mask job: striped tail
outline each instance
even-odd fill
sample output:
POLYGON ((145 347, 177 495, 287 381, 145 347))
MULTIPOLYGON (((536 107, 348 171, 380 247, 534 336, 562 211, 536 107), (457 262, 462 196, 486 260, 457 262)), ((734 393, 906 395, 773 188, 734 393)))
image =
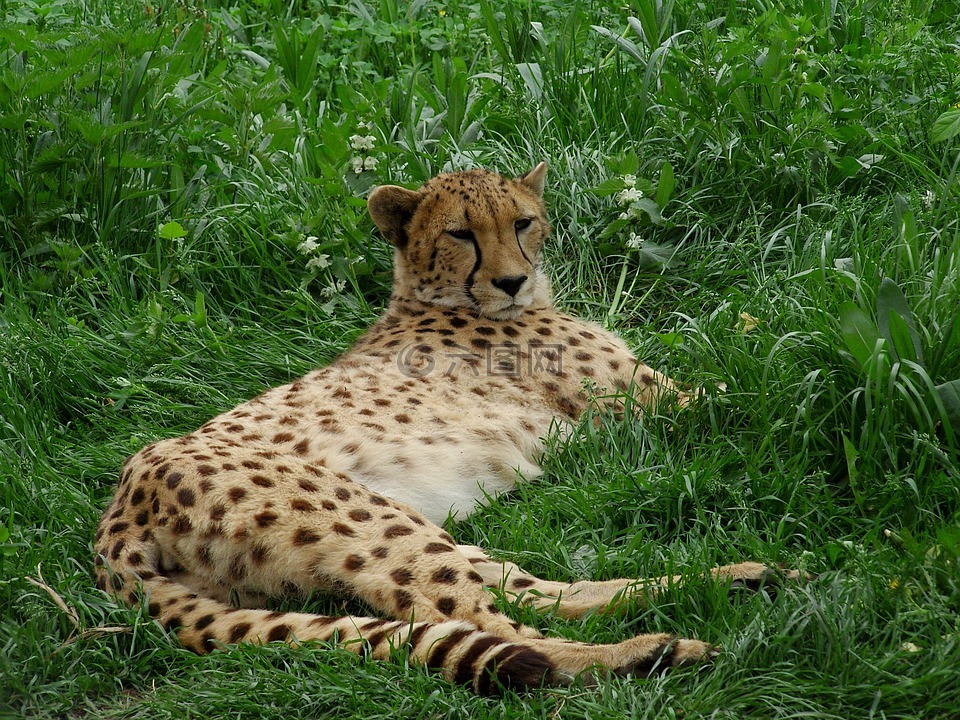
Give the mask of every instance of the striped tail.
POLYGON ((97 584, 128 604, 142 605, 146 601, 150 615, 176 634, 184 646, 202 655, 222 645, 244 642, 258 644, 279 641, 295 645, 307 641, 328 641, 364 657, 387 661, 393 649, 407 648, 411 661, 441 670, 445 678, 458 684, 469 685, 479 694, 495 694, 502 688, 520 689, 548 684, 553 680, 554 668, 547 656, 527 645, 502 639, 461 620, 438 623, 394 621, 368 617, 346 616, 338 617, 289 612, 234 608, 217 600, 194 593, 191 588, 168 577, 147 572, 116 574, 109 581, 101 568, 101 581, 97 584), (141 593, 129 589, 138 585, 141 593))

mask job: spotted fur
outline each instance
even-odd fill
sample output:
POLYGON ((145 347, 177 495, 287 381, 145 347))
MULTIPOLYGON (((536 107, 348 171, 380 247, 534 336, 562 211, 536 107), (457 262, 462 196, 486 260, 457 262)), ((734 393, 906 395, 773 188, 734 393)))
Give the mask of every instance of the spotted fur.
MULTIPOLYGON (((388 310, 351 349, 330 365, 221 414, 188 435, 151 444, 129 458, 95 536, 97 585, 130 605, 143 605, 186 646, 200 653, 228 644, 333 640, 350 650, 380 660, 404 646, 412 660, 439 669, 446 678, 484 692, 562 682, 594 668, 643 675, 674 665, 708 659, 712 649, 701 642, 653 633, 608 646, 546 638, 500 613, 489 590, 496 587, 521 601, 571 618, 620 605, 642 589, 646 595, 679 578, 560 583, 539 579, 474 547, 460 546, 440 526, 449 516, 464 517, 490 497, 538 475, 544 437, 558 427, 571 427, 592 401, 587 384, 609 397, 631 393, 643 407, 690 400, 670 379, 639 362, 615 334, 555 310, 540 258, 549 229, 542 200, 545 164, 514 180, 484 170, 440 175, 416 191, 386 185, 369 195, 370 216, 395 247, 395 284, 388 310), (260 598, 318 591, 348 593, 365 601, 380 617, 331 617, 261 609, 260 598)), ((713 574, 745 585, 768 578, 769 569, 754 562, 714 569, 713 574)))

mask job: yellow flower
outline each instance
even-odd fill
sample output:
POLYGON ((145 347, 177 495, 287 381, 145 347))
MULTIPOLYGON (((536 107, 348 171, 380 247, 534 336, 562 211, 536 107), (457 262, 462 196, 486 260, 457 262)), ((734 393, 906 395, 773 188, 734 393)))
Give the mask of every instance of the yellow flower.
POLYGON ((888 587, 891 591, 895 591, 899 588, 900 584, 899 578, 893 578, 889 583, 888 587))
POLYGON ((746 334, 757 328, 759 326, 761 321, 757 318, 745 312, 740 312, 739 317, 740 319, 736 327, 737 331, 741 334, 746 334))

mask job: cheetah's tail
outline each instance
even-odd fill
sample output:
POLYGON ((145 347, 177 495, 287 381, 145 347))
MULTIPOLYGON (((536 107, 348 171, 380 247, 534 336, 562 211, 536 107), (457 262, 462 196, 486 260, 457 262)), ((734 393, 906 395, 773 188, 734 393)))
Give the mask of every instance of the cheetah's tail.
POLYGON ((139 567, 134 571, 124 563, 126 553, 122 549, 118 557, 109 559, 109 573, 102 556, 97 558, 98 587, 130 606, 147 606, 150 615, 176 634, 184 646, 202 655, 222 645, 242 642, 258 644, 279 640, 294 645, 306 641, 328 641, 359 655, 381 660, 389 659, 392 649, 407 648, 411 661, 439 669, 448 680, 461 684, 468 684, 479 694, 495 694, 501 687, 519 689, 557 682, 553 665, 546 655, 524 644, 504 640, 463 621, 451 621, 439 623, 392 621, 369 617, 345 616, 338 617, 289 612, 234 608, 213 598, 200 595, 171 577, 139 567))

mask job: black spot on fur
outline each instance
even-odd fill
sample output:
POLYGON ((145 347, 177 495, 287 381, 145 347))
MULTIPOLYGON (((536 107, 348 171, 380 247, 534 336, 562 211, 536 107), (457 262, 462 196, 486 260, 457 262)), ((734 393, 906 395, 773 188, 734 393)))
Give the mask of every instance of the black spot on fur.
POLYGON ((452 616, 456 609, 457 605, 456 600, 451 597, 441 597, 436 604, 436 608, 445 615, 452 616))
POLYGON ((423 552, 427 554, 439 554, 448 552, 452 552, 455 550, 452 546, 441 543, 431 542, 424 546, 423 552))
POLYGON ((392 539, 413 534, 414 531, 409 527, 402 525, 392 525, 385 530, 383 536, 386 539, 392 539))
POLYGON ((270 629, 267 636, 267 641, 270 642, 286 640, 290 632, 290 627, 286 624, 279 624, 270 629))
POLYGON ((502 640, 492 636, 484 636, 477 639, 466 651, 459 659, 456 672, 454 678, 454 682, 461 685, 466 684, 472 681, 476 672, 476 664, 483 655, 493 647, 502 644, 502 640))
POLYGON ((231 628, 228 635, 228 643, 237 643, 243 639, 251 629, 251 624, 246 622, 242 623, 238 623, 231 628))
POLYGON ((211 614, 207 614, 198 619, 193 626, 198 630, 202 630, 212 624, 215 620, 215 616, 211 614))
POLYGON ((318 542, 321 537, 311 530, 304 528, 298 528, 293 535, 293 544, 296 546, 301 546, 318 542))
POLYGON ((648 677, 654 674, 659 674, 664 672, 672 666, 672 662, 675 645, 674 641, 668 641, 661 644, 646 658, 636 663, 628 668, 623 668, 617 672, 625 674, 628 672, 639 677, 648 677))
POLYGON ((413 573, 409 570, 405 568, 399 568, 391 572, 390 577, 397 585, 404 586, 410 584, 414 577, 413 573))
POLYGON ((431 577, 432 582, 442 584, 452 585, 456 583, 459 577, 458 573, 454 568, 447 566, 443 566, 434 572, 431 577))
POLYGON ((498 652, 487 662, 483 672, 477 678, 476 691, 481 694, 488 695, 497 692, 502 688, 519 691, 529 688, 537 688, 551 681, 554 668, 547 656, 540 652, 526 647, 511 645, 498 652))

